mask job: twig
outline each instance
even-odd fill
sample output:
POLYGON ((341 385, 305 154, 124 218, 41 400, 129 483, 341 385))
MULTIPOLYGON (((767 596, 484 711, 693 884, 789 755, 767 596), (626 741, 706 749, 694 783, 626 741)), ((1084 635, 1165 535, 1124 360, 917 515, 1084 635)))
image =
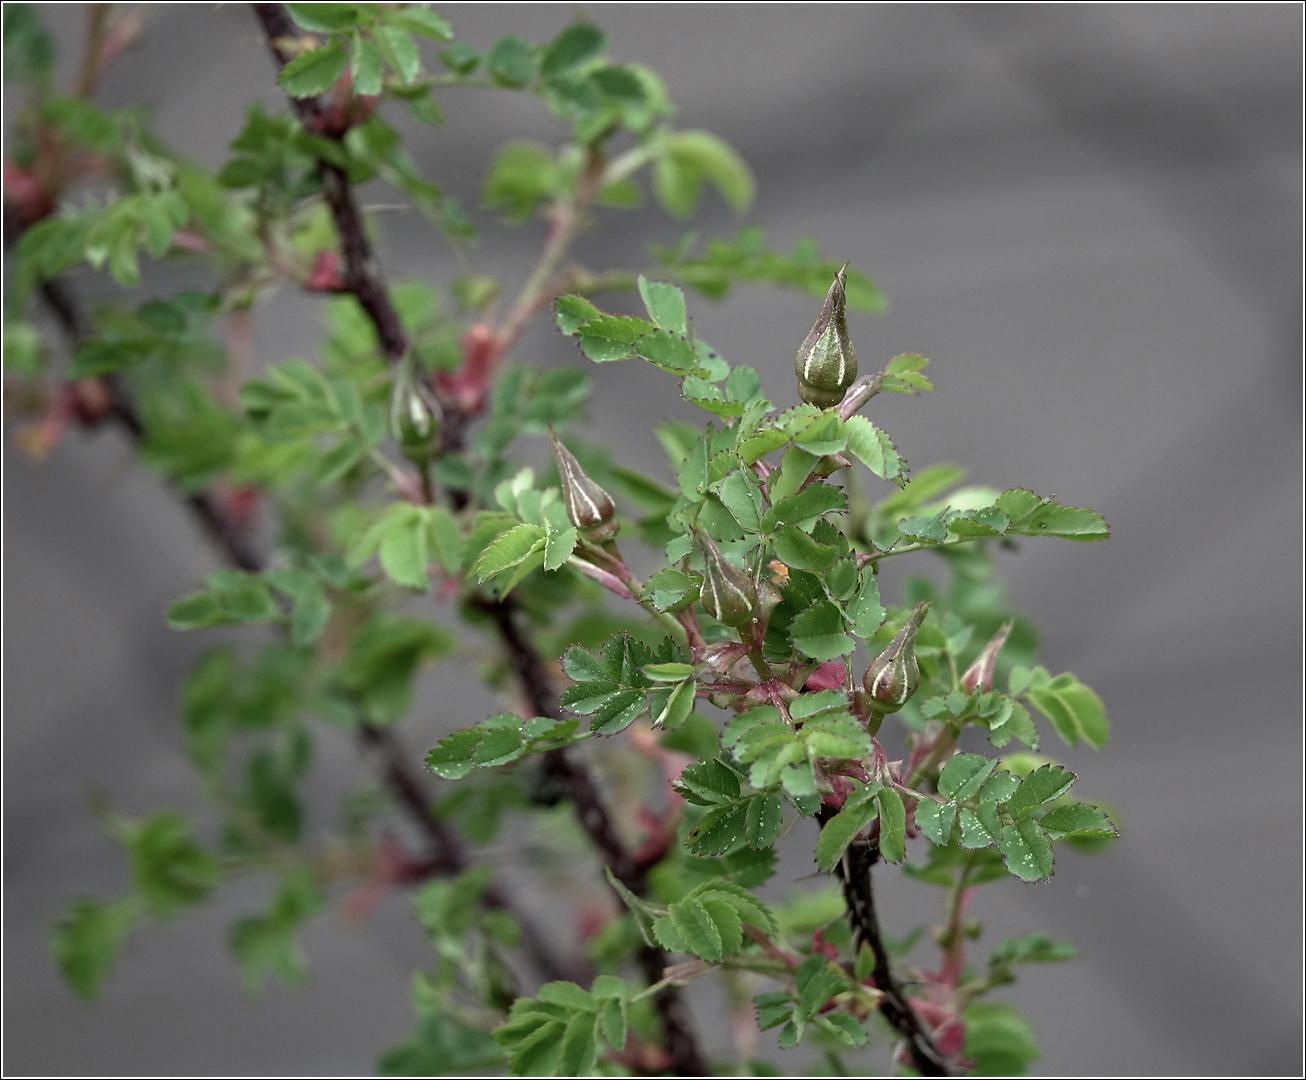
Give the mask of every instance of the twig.
MULTIPOLYGON (((356 297, 376 329, 383 353, 391 362, 397 362, 408 350, 409 342, 386 289, 380 269, 363 228, 361 217, 345 172, 337 166, 318 160, 323 195, 330 209, 341 241, 346 289, 356 297)), ((282 43, 298 36, 299 32, 282 4, 258 3, 252 5, 264 29, 271 52, 279 70, 292 58, 282 43)), ((316 97, 291 98, 292 105, 307 131, 331 137, 340 135, 322 130, 323 105, 316 97)))
MULTIPOLYGON (((646 867, 636 863, 618 835, 591 773, 559 748, 544 755, 544 768, 564 789, 575 806, 578 819, 616 878, 632 892, 640 896, 647 891, 646 867)), ((519 626, 517 606, 511 597, 502 600, 476 599, 472 604, 492 617, 531 710, 538 715, 556 718, 561 716, 556 692, 542 659, 519 626)), ((669 985, 655 997, 655 1003, 677 1074, 685 1076, 710 1076, 710 1070, 699 1049, 681 990, 669 985)), ((667 955, 657 948, 644 947, 637 958, 650 986, 661 981, 667 955)))
MULTIPOLYGON (((362 741, 377 751, 382 759, 386 781, 430 842, 434 853, 427 864, 432 874, 457 874, 468 868, 469 861, 460 839, 438 819, 423 785, 406 767, 407 755, 390 730, 364 723, 360 732, 362 741)), ((546 979, 586 982, 592 977, 587 965, 561 961, 555 956, 534 924, 522 918, 503 889, 492 881, 483 892, 482 899, 487 906, 512 913, 520 925, 524 947, 546 979)))
MULTIPOLYGON (((355 295, 374 325, 384 353, 393 362, 402 358, 409 346, 364 233, 346 174, 326 162, 320 162, 321 185, 343 243, 346 289, 355 295)), ((518 336, 532 315, 553 296, 550 286, 601 180, 603 163, 600 151, 592 149, 574 199, 558 202, 544 249, 494 343, 500 355, 518 336)), ((564 787, 574 804, 582 826, 618 879, 635 893, 645 892, 644 870, 624 847, 590 772, 559 749, 544 754, 545 770, 564 787)), ((561 717, 557 696, 542 659, 517 625, 516 601, 482 599, 473 603, 491 614, 529 704, 537 716, 561 717)), ((709 1070, 699 1051, 681 995, 673 988, 666 989, 655 1000, 675 1069, 680 1075, 707 1075, 709 1070)), ((293 22, 281 4, 253 4, 279 69, 291 59, 283 43, 299 35, 293 22)), ((453 402, 445 411, 441 445, 446 453, 460 449, 469 417, 453 402)), ((316 98, 293 99, 294 108, 307 129, 328 136, 333 133, 322 130, 323 106, 316 98)), ((666 961, 661 950, 647 948, 640 953, 640 962, 650 983, 658 981, 666 961)))
MULTIPOLYGON (((857 949, 864 942, 870 946, 874 959, 873 975, 876 987, 884 993, 879 1008, 890 1024, 901 1036, 914 1068, 924 1076, 949 1076, 954 1075, 946 1059, 937 1048, 893 977, 888 954, 882 939, 875 909, 871 870, 879 855, 878 847, 866 840, 855 840, 847 849, 837 867, 850 920, 854 929, 854 944, 857 949)), ((823 827, 836 811, 824 806, 817 816, 823 827)))

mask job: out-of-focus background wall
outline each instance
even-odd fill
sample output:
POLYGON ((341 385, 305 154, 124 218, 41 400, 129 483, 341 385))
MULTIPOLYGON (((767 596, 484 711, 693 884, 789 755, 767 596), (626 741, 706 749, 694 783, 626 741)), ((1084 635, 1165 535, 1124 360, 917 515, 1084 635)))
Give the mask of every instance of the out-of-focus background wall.
MULTIPOLYGON (((932 357, 936 394, 874 406, 911 462, 961 461, 977 482, 1026 486, 1105 513, 1115 536, 1102 546, 1030 542, 998 564, 1015 602, 1044 628, 1044 661, 1075 672, 1106 699, 1115 730, 1108 750, 1064 752, 1088 793, 1120 808, 1127 836, 1104 857, 1061 852, 1051 884, 995 888, 980 916, 993 936, 1041 927, 1082 947, 1077 964, 1030 971, 1010 993, 1041 1032, 1044 1075, 1301 1074, 1301 6, 1294 4, 1132 5, 590 5, 585 10, 609 33, 615 59, 649 63, 667 76, 683 126, 711 128, 735 144, 756 169, 761 196, 749 216, 783 249, 804 233, 875 275, 894 305, 886 318, 857 317, 851 329, 867 370, 909 349, 932 357)), ((182 509, 113 435, 71 436, 43 466, 5 452, 4 1063, 7 1074, 325 1074, 363 1072, 411 1027, 407 982, 428 953, 398 897, 360 927, 331 914, 306 934, 312 984, 247 1000, 223 943, 232 918, 256 909, 262 894, 234 887, 206 911, 139 935, 98 1007, 81 1005, 60 982, 46 950, 46 930, 70 895, 120 890, 126 867, 87 805, 93 787, 126 811, 202 806, 175 727, 177 688, 205 641, 169 633, 160 612, 216 562, 182 509)), ((254 98, 284 109, 265 47, 245 5, 149 5, 146 39, 103 82, 102 101, 151 104, 160 133, 182 152, 216 166, 254 98)), ((415 133, 414 156, 432 177, 471 206, 487 155, 505 138, 563 133, 538 102, 516 94, 449 92, 449 126, 415 133)), ((792 352, 816 314, 811 298, 740 289, 723 307, 695 303, 696 325, 729 359, 756 365, 773 400, 792 396, 792 352)), ((612 442, 630 465, 661 468, 648 422, 680 408, 669 380, 631 363, 598 369, 591 438, 612 442)), ((441 7, 466 41, 485 47, 507 31, 546 41, 573 16, 569 5, 482 5, 441 7)), ((579 248, 589 266, 628 265, 646 241, 672 242, 679 226, 654 210, 601 213, 603 229, 579 248)), ((320 302, 284 292, 258 310, 258 351, 265 362, 313 351, 320 302)), ((454 267, 439 241, 410 215, 388 217, 383 256, 390 273, 449 277, 454 267)), ((415 756, 430 733, 484 716, 485 698, 461 693, 457 675, 436 675, 411 738, 415 756)), ((489 270, 517 276, 541 229, 488 227, 479 255, 489 270)), ((890 933, 936 917, 930 890, 904 886, 884 901, 890 933)), ((80 5, 43 5, 69 77, 83 36, 80 5)), ((576 362, 572 345, 539 324, 517 350, 530 363, 576 362)), ((343 738, 314 766, 325 784, 360 772, 343 738)), ((698 227, 711 236, 738 224, 715 202, 698 227)), ((790 859, 781 892, 811 869, 790 859)))

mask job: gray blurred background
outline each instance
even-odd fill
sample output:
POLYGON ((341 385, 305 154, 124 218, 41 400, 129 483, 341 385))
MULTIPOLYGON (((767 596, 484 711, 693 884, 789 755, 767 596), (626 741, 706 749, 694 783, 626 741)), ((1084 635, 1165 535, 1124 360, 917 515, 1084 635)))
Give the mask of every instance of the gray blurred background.
MULTIPOLYGON (((962 462, 975 482, 1028 488, 1104 512, 1115 533, 1106 545, 1030 542, 998 562, 1014 602, 1044 629, 1044 662, 1079 675, 1105 698, 1115 731, 1107 750, 1062 752, 1088 794, 1119 807, 1126 838, 1101 857, 1061 852, 1050 884, 993 886, 979 908, 987 938, 1043 928, 1082 947, 1078 963, 1030 971, 1008 992, 1040 1031, 1043 1075, 1301 1074, 1301 9, 1300 5, 594 5, 584 8, 609 34, 615 60, 646 62, 665 74, 685 127, 706 127, 730 140, 756 169, 761 196, 749 215, 782 250, 809 233, 829 256, 864 266, 890 295, 892 313, 851 326, 866 371, 909 349, 931 356, 936 394, 873 405, 911 463, 962 462)), ((408 978, 429 956, 399 897, 359 927, 332 912, 306 933, 311 985, 246 999, 224 944, 228 924, 266 901, 257 884, 231 887, 205 911, 139 934, 99 1006, 85 1007, 61 984, 46 950, 47 927, 71 895, 121 891, 127 869, 87 804, 96 787, 124 812, 203 807, 175 726, 178 689, 192 659, 214 641, 167 632, 160 612, 216 564, 184 510, 113 434, 73 435, 39 468, 5 447, 4 1066, 6 1074, 297 1074, 370 1072, 376 1053, 409 1032, 408 978)), ((216 167, 254 97, 283 109, 254 19, 244 5, 151 5, 145 40, 103 82, 103 102, 151 104, 160 133, 182 152, 216 167)), ((503 92, 445 93, 448 127, 413 133, 418 164, 469 206, 491 149, 508 137, 563 135, 539 102, 503 92)), ((723 306, 693 303, 697 327, 729 360, 756 365, 773 400, 792 397, 792 352, 816 314, 811 298, 742 288, 723 306)), ((611 442, 629 465, 662 468, 648 420, 680 413, 672 382, 631 363, 597 369, 591 439, 611 442)), ((483 48, 507 31, 546 41, 575 14, 571 5, 444 5, 462 38, 483 48)), ((604 213, 577 253, 593 268, 631 264, 647 241, 673 242, 681 228, 654 209, 604 213)), ((320 303, 285 292, 258 309, 261 360, 312 354, 320 303)), ((478 720, 493 703, 437 670, 406 736, 416 756, 438 731, 478 720)), ((391 274, 452 275, 448 251, 414 216, 388 216, 382 255, 391 274)), ((542 228, 487 228, 478 258, 515 281, 542 228)), ((885 885, 889 933, 938 918, 933 890, 885 885)), ((329 791, 366 775, 347 740, 324 738, 314 777, 329 791)), ((65 81, 81 48, 79 5, 42 5, 59 39, 65 81)), ((516 351, 530 363, 576 362, 573 347, 541 323, 516 351)), ((731 234, 738 224, 712 195, 698 227, 707 235, 731 234)), ((709 995, 699 994, 706 1043, 724 1049, 729 1037, 709 995)), ((811 868, 791 857, 767 895, 782 896, 811 868)))

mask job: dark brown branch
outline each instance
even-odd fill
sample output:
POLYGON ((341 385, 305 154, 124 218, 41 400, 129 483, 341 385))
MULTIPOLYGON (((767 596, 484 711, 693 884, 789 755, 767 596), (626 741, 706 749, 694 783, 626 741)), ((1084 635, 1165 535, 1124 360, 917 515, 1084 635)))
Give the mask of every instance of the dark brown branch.
MULTIPOLYGON (((888 953, 881 935, 874 903, 872 868, 879 857, 878 847, 869 840, 853 840, 836 869, 842 885, 849 918, 854 930, 854 947, 859 950, 862 943, 868 944, 874 957, 873 977, 877 988, 883 992, 880 1009, 885 1018, 903 1039, 913 1067, 924 1076, 953 1076, 947 1060, 937 1048, 893 976, 888 953)), ((836 813, 831 808, 823 807, 817 817, 822 826, 836 813)))
MULTIPOLYGON (((543 766, 573 802, 580 823, 615 877, 631 891, 640 896, 647 891, 646 866, 637 863, 621 840, 591 773, 569 756, 565 748, 546 753, 543 766)), ((511 597, 499 600, 475 599, 472 604, 492 618, 528 703, 535 715, 561 718, 557 694, 543 660, 520 626, 518 606, 511 597)), ((682 991, 669 986, 653 998, 677 1075, 710 1076, 710 1068, 700 1052, 682 991)), ((644 947, 637 958, 649 985, 661 981, 668 956, 658 948, 644 947)))
MULTIPOLYGON (((405 767, 407 756, 392 731, 365 723, 360 733, 363 742, 378 752, 383 762, 386 782, 414 821, 423 831, 434 853, 424 867, 431 874, 457 874, 468 868, 469 862, 461 840, 439 820, 420 780, 405 767)), ((588 982, 593 976, 586 965, 561 961, 555 956, 538 929, 515 912, 508 895, 492 881, 483 892, 482 899, 487 906, 514 914, 521 926, 523 946, 546 979, 588 982)))
MULTIPOLYGON (((383 353, 390 361, 398 361, 407 351, 409 342, 387 292, 381 272, 363 228, 362 220, 345 172, 337 166, 320 160, 319 171, 323 195, 331 211, 341 241, 346 289, 356 297, 375 327, 383 353)), ((281 4, 259 3, 253 6, 266 34, 270 50, 280 70, 294 55, 285 48, 285 41, 299 37, 299 31, 281 4)), ((338 138, 345 132, 324 131, 323 122, 328 113, 321 101, 311 98, 291 98, 294 108, 305 128, 312 133, 338 138)))
MULTIPOLYGON (((380 754, 386 782, 399 804, 422 831, 431 846, 431 853, 421 865, 426 874, 457 874, 470 865, 459 838, 439 821, 421 779, 407 768, 407 757, 392 733, 366 724, 360 732, 361 740, 380 754)), ((185 495, 185 501, 226 562, 238 568, 257 574, 267 565, 248 534, 213 493, 206 491, 185 495)), ((492 881, 482 895, 487 906, 513 913, 521 927, 524 948, 545 978, 589 982, 589 969, 556 958, 535 926, 516 912, 508 895, 492 881)), ((75 347, 87 331, 79 305, 62 282, 52 280, 43 284, 41 294, 67 338, 71 349, 75 347)), ((110 405, 105 417, 117 423, 137 443, 144 437, 144 425, 129 389, 115 374, 101 377, 110 405)))
MULTIPOLYGON (((347 290, 357 298, 374 325, 384 353, 393 362, 404 356, 409 344, 388 295, 344 171, 324 161, 319 165, 323 194, 331 210, 342 242, 347 290)), ((645 892, 645 868, 636 864, 619 837, 591 774, 560 749, 545 754, 544 768, 572 800, 583 828, 617 878, 635 893, 645 892)), ((510 600, 476 602, 491 615, 532 710, 537 715, 560 718, 559 702, 543 660, 517 624, 517 604, 510 600)), ((680 992, 670 987, 654 999, 678 1075, 709 1075, 707 1066, 699 1051, 680 992)), ((253 4, 279 69, 293 56, 286 44, 300 35, 282 4, 253 4)), ((572 219, 558 226, 530 284, 524 310, 533 313, 535 296, 529 290, 544 288, 578 223, 580 207, 570 207, 572 219)), ((327 130, 328 109, 316 98, 291 99, 305 129, 324 136, 339 137, 344 133, 327 130)), ((445 410, 442 444, 446 453, 459 449, 470 417, 455 405, 445 410)), ((666 954, 651 948, 643 950, 639 959, 650 982, 661 981, 666 954)))

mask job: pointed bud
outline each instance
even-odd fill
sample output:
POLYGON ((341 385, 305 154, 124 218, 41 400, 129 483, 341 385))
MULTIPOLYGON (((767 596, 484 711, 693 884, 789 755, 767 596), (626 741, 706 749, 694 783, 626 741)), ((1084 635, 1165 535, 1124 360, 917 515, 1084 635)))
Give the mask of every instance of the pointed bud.
POLYGON ((750 579, 745 573, 728 563, 715 543, 705 531, 697 530, 693 533, 695 545, 704 560, 704 575, 700 593, 700 601, 707 612, 725 625, 738 628, 748 625, 757 613, 756 592, 750 579))
POLYGON ((1003 625, 961 677, 961 687, 969 693, 978 689, 982 694, 992 690, 997 657, 1005 643, 1012 629, 1013 623, 1009 621, 1003 625))
POLYGON ((402 360, 394 380, 390 409, 390 422, 391 434, 403 455, 413 461, 426 461, 438 450, 441 413, 439 405, 415 369, 410 355, 402 360))
POLYGON ((550 425, 549 433, 561 481, 562 496, 568 519, 591 540, 599 542, 613 538, 619 530, 619 523, 615 515, 615 506, 610 496, 585 473, 576 459, 561 442, 550 425))
POLYGON ((798 394, 803 401, 824 408, 838 405, 857 376, 857 360, 848 332, 846 320, 846 265, 838 273, 828 293, 819 318, 805 339, 796 356, 795 371, 798 378, 798 394))
POLYGON ((863 684, 871 700, 871 708, 878 713, 890 713, 898 711, 916 691, 920 681, 919 667, 914 648, 916 637, 930 606, 930 602, 922 602, 916 609, 908 621, 885 649, 868 667, 863 677, 863 684))

